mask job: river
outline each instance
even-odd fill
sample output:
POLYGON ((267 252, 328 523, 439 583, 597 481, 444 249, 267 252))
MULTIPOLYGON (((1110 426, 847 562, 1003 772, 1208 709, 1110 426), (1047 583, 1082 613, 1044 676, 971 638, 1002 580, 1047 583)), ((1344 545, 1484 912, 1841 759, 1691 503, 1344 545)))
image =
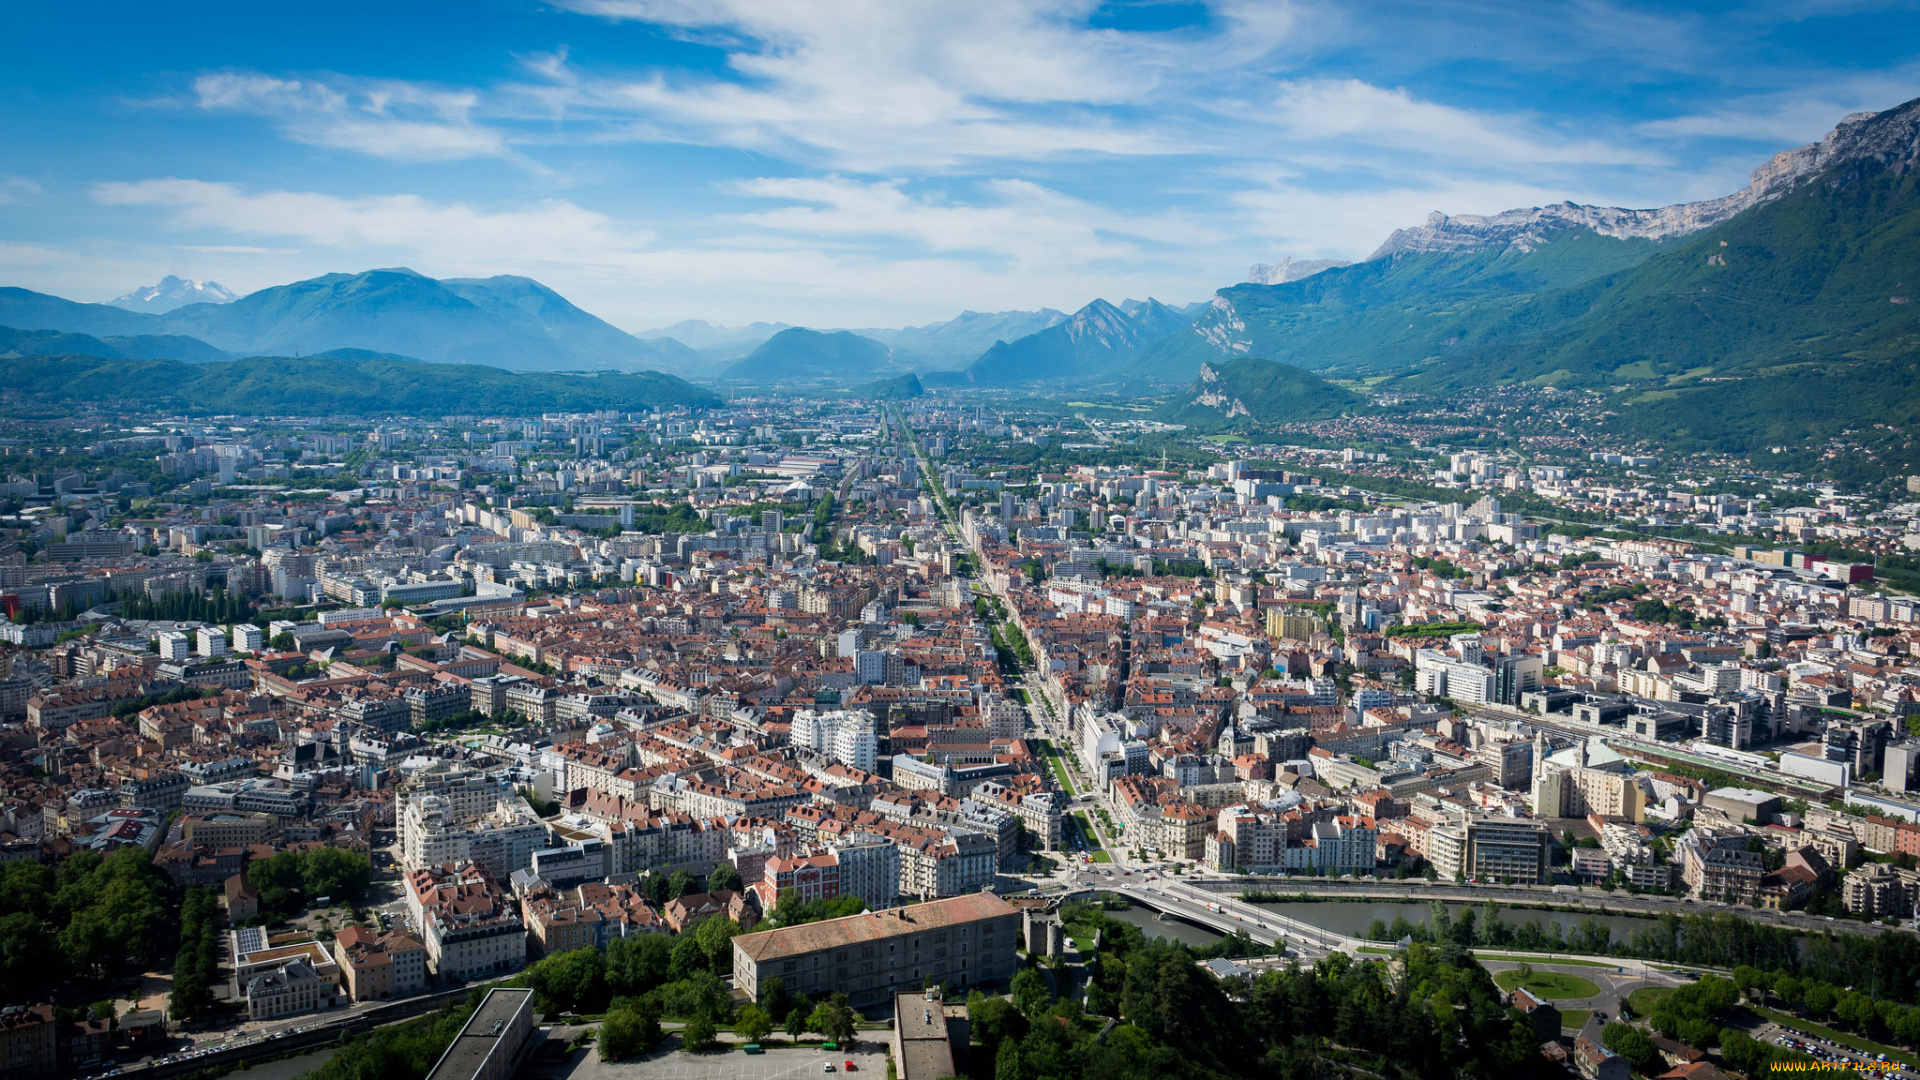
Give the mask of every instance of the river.
MULTIPOLYGON (((1374 919, 1391 925, 1397 917, 1416 925, 1428 920, 1432 913, 1430 903, 1341 900, 1320 902, 1262 902, 1255 905, 1304 923, 1351 937, 1364 937, 1374 919)), ((1500 908, 1500 919, 1510 927, 1536 921, 1549 933, 1551 924, 1558 924, 1563 934, 1570 936, 1585 919, 1593 919, 1607 927, 1616 941, 1655 924, 1652 918, 1597 913, 1500 908)), ((1447 902, 1448 915, 1456 921, 1464 911, 1474 910, 1478 920, 1485 920, 1484 906, 1447 902)))
POLYGON ((1223 935, 1211 930, 1201 928, 1181 920, 1169 917, 1165 922, 1156 921, 1156 912, 1136 904, 1123 910, 1107 911, 1110 917, 1140 927, 1149 939, 1161 938, 1199 948, 1205 948, 1222 940, 1223 935))
POLYGON ((293 1080, 302 1074, 326 1063, 336 1052, 337 1047, 329 1046, 291 1057, 243 1069, 237 1069, 228 1075, 239 1080, 293 1080))

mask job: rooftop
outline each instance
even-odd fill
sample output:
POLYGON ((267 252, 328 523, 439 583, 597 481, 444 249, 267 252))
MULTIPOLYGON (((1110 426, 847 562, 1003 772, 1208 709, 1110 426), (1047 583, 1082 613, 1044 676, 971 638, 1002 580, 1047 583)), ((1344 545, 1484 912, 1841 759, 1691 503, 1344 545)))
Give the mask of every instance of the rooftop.
POLYGON ((735 947, 757 962, 846 945, 879 940, 925 931, 947 928, 998 916, 1016 914, 1014 907, 993 893, 974 893, 958 897, 734 937, 735 947))
POLYGON ((531 1008, 533 993, 531 989, 495 988, 489 992, 428 1076, 426 1080, 469 1080, 477 1074, 503 1035, 511 1029, 511 1022, 518 1013, 531 1008))

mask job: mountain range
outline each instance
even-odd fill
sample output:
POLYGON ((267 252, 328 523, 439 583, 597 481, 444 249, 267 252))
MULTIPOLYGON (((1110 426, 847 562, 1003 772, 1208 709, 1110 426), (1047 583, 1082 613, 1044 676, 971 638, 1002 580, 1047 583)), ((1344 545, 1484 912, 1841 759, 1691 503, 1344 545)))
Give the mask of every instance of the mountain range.
POLYGON ((234 298, 216 285, 169 278, 108 304, 82 304, 18 288, 0 288, 1 357, 81 356, 130 365, 165 359, 208 365, 247 355, 327 354, 335 364, 394 357, 525 370, 665 371, 760 385, 880 386, 915 372, 922 387, 1110 384, 1122 390, 1157 386, 1192 423, 1258 424, 1354 408, 1326 379, 1366 378, 1376 392, 1444 394, 1466 388, 1521 384, 1607 391, 1621 433, 1677 446, 1792 450, 1875 422, 1899 427, 1920 421, 1920 382, 1913 368, 1920 316, 1920 100, 1844 118, 1822 141, 1781 153, 1754 170, 1746 187, 1722 198, 1647 210, 1560 203, 1481 216, 1439 214, 1393 233, 1365 260, 1348 266, 1325 260, 1260 264, 1205 305, 1178 309, 1153 300, 1093 301, 1077 311, 964 312, 952 320, 903 329, 817 330, 764 322, 735 328, 685 321, 654 337, 626 334, 523 276, 435 280, 402 268, 327 275, 234 298), (1254 357, 1285 370, 1239 366, 1254 357))
POLYGON ((1783 363, 1853 363, 1894 355, 1914 340, 1920 321, 1907 296, 1920 281, 1920 216, 1914 203, 1912 168, 1920 158, 1920 101, 1883 112, 1848 116, 1821 142, 1783 152, 1755 170, 1747 187, 1723 198, 1644 211, 1562 204, 1480 216, 1434 214, 1424 225, 1394 232, 1368 260, 1284 283, 1223 288, 1190 329, 1146 349, 1129 370, 1138 377, 1190 379, 1204 361, 1258 355, 1324 372, 1391 376, 1387 388, 1443 391, 1515 381, 1692 393, 1707 379, 1747 378, 1783 363))
POLYGON ((672 369, 699 362, 697 355, 676 341, 642 341, 583 311, 540 283, 521 276, 436 280, 402 267, 350 274, 338 273, 264 289, 225 303, 190 303, 159 313, 134 312, 115 305, 77 303, 16 288, 0 288, 0 326, 97 336, 182 336, 199 343, 169 358, 200 361, 226 356, 311 354, 339 348, 357 348, 433 362, 475 364, 519 370, 619 370, 672 369))
POLYGON ((190 364, 167 360, 105 358, 93 355, 19 355, 0 365, 0 390, 10 399, 43 410, 101 406, 220 414, 302 416, 370 416, 498 413, 503 402, 530 412, 610 409, 632 411, 679 406, 714 408, 722 403, 713 393, 659 372, 580 374, 505 371, 493 366, 432 364, 349 349, 301 357, 255 357, 190 364))
POLYGON ((963 371, 964 382, 976 385, 1003 386, 1029 382, 1059 380, 1075 381, 1111 375, 1144 348, 1189 326, 1193 317, 1154 300, 1126 302, 1131 311, 1097 298, 1060 323, 1011 341, 998 341, 963 371))

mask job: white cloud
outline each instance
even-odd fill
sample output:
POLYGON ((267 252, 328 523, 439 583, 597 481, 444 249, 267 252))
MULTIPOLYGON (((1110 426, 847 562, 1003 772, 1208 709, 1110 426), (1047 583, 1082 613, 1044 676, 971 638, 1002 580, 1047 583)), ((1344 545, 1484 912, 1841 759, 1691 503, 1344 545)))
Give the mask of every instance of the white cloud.
POLYGON ((633 329, 693 316, 739 320, 758 318, 820 324, 875 325, 949 317, 962 306, 1076 306, 1106 292, 1187 297, 1205 295, 1216 283, 1196 261, 1178 252, 1148 263, 1135 246, 1168 243, 1181 230, 1205 238, 1205 229, 1151 218, 1131 226, 1130 241, 1110 239, 1106 211, 1022 181, 988 184, 989 202, 977 205, 910 196, 895 185, 858 183, 832 178, 820 181, 757 180, 744 193, 787 206, 733 217, 731 235, 704 225, 676 244, 659 244, 653 233, 556 199, 492 212, 403 194, 348 198, 312 192, 246 190, 237 185, 182 178, 99 184, 91 194, 103 206, 157 210, 167 228, 194 242, 173 246, 215 255, 222 275, 252 287, 323 272, 403 261, 434 277, 518 273, 538 277, 590 311, 633 329), (298 240, 302 249, 216 242, 222 237, 298 240))
POLYGON ((782 233, 831 241, 866 240, 902 240, 931 253, 985 253, 1028 268, 1078 266, 1139 257, 1142 250, 1135 240, 1166 242, 1202 240, 1207 231, 1188 224, 1177 226, 1151 215, 1121 215, 1024 180, 994 180, 981 185, 996 200, 989 204, 957 203, 941 197, 912 195, 897 181, 864 183, 839 177, 786 179, 759 178, 736 185, 745 195, 788 202, 785 207, 741 216, 748 223, 782 233))
POLYGON ((1565 138, 1541 130, 1530 116, 1493 115, 1416 98, 1406 90, 1380 87, 1355 79, 1288 80, 1279 84, 1272 122, 1294 138, 1319 142, 1338 142, 1347 145, 1352 157, 1378 161, 1377 149, 1408 150, 1430 156, 1471 162, 1483 167, 1515 167, 1576 164, 1617 165, 1647 165, 1660 163, 1658 157, 1645 151, 1618 147, 1590 138, 1565 138))
POLYGON ((453 266, 496 265, 505 260, 550 263, 614 263, 651 240, 647 232, 616 227, 607 217, 564 200, 547 199, 522 209, 488 212, 457 204, 439 203, 409 194, 349 198, 312 192, 277 191, 249 193, 231 184, 173 178, 97 184, 92 196, 103 205, 157 207, 169 212, 169 222, 177 228, 209 228, 250 236, 294 237, 316 245, 347 251, 416 251, 453 266))
POLYGON ((23 178, 11 177, 0 177, 0 204, 12 204, 24 197, 29 197, 41 194, 43 189, 38 183, 23 178))
POLYGON ((1817 86, 1797 86, 1789 90, 1740 96, 1721 101, 1714 109, 1641 123, 1636 130, 1658 139, 1721 138, 1792 145, 1818 141, 1843 117, 1856 112, 1885 110, 1912 98, 1920 81, 1920 65, 1910 64, 1889 72, 1862 73, 1823 81, 1817 86))
POLYGON ((440 161, 510 155, 499 131, 476 124, 471 116, 478 97, 473 91, 441 91, 397 80, 344 80, 334 83, 309 79, 283 79, 244 72, 201 75, 193 84, 198 106, 204 110, 246 113, 271 118, 285 135, 295 141, 402 161, 440 161))
POLYGON ((1123 32, 1086 25, 1098 5, 1088 0, 987 0, 963 5, 933 0, 851 0, 827 5, 786 0, 730 0, 699 6, 668 0, 575 0, 565 6, 608 18, 643 21, 726 50, 727 77, 653 74, 639 79, 600 78, 574 69, 556 55, 525 59, 549 85, 524 88, 531 99, 574 118, 630 119, 636 137, 744 147, 866 173, 905 168, 947 169, 979 159, 1047 160, 1076 155, 1139 156, 1203 151, 1212 143, 1179 122, 1195 89, 1274 51, 1294 26, 1290 4, 1222 4, 1216 29, 1154 33, 1123 32))

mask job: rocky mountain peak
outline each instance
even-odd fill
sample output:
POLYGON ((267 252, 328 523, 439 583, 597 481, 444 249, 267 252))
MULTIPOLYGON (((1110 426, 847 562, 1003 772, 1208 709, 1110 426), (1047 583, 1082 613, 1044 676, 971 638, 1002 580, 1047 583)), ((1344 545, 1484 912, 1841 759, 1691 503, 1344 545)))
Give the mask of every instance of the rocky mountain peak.
POLYGON ((1254 284, 1275 285, 1303 279, 1326 270, 1352 265, 1344 260, 1296 260, 1290 257, 1283 257, 1277 264, 1256 263, 1248 270, 1247 282, 1254 284))
POLYGON ((1431 213, 1423 226, 1395 231, 1368 259, 1426 252, 1457 252, 1496 246, 1526 252, 1552 241, 1555 234, 1581 228, 1612 238, 1666 240, 1711 227, 1747 209, 1783 195, 1805 179, 1851 161, 1904 171, 1920 160, 1920 98, 1881 113, 1852 113, 1821 140, 1779 153, 1751 173, 1749 186, 1722 198, 1653 209, 1633 209, 1588 206, 1567 202, 1541 207, 1515 209, 1488 216, 1431 213))

